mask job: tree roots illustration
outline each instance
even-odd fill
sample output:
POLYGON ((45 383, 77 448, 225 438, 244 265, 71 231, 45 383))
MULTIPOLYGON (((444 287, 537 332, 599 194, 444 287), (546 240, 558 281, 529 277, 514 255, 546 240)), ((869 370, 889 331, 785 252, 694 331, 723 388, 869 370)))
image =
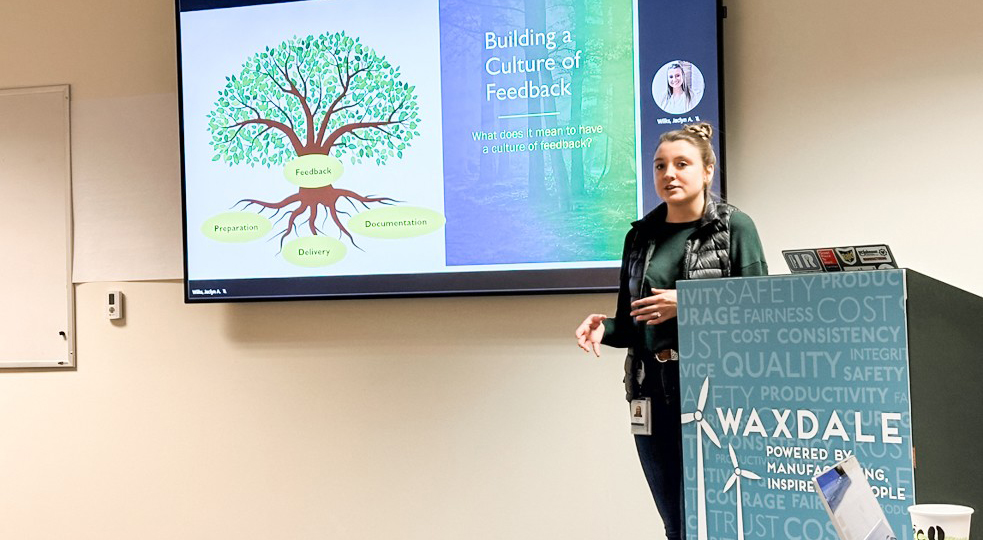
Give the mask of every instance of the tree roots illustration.
POLYGON ((283 219, 288 218, 285 229, 277 233, 281 250, 285 240, 291 233, 295 233, 306 224, 312 235, 325 234, 321 229, 329 216, 339 231, 339 240, 343 235, 348 237, 354 247, 361 249, 356 243, 352 235, 341 221, 340 215, 351 217, 350 212, 339 209, 338 205, 343 200, 348 202, 355 211, 359 210, 359 204, 364 209, 369 209, 370 202, 388 205, 400 202, 388 197, 364 196, 349 190, 339 189, 332 186, 318 188, 300 188, 299 192, 291 195, 277 202, 270 202, 253 199, 241 199, 233 207, 246 203, 240 210, 245 210, 254 205, 261 206, 260 215, 267 209, 275 210, 271 220, 284 211, 283 215, 273 223, 275 228, 283 219), (327 214, 322 220, 321 228, 317 225, 319 207, 323 207, 327 214), (296 208, 287 209, 295 203, 300 203, 296 208), (300 221, 306 212, 308 216, 305 221, 300 221))

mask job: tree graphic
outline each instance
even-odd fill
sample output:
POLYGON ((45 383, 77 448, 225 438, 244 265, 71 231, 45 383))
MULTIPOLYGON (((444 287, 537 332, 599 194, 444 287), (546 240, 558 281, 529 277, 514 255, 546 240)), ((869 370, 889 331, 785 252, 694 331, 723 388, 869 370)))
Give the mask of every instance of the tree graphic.
POLYGON ((276 223, 289 216, 285 230, 279 232, 281 244, 292 233, 299 233, 305 213, 311 235, 324 234, 316 223, 320 207, 324 208, 342 234, 355 244, 351 234, 342 223, 338 214, 351 215, 338 206, 344 199, 357 211, 357 203, 368 209, 370 203, 391 204, 398 202, 388 197, 361 194, 333 186, 344 156, 353 165, 369 160, 383 166, 390 158, 402 158, 412 139, 418 136, 418 108, 414 86, 400 80, 400 70, 359 40, 340 32, 286 40, 274 48, 268 47, 246 59, 239 74, 226 77, 226 83, 208 116, 208 129, 212 136, 211 145, 216 152, 212 161, 222 160, 230 165, 244 164, 265 166, 286 165, 305 156, 322 155, 338 159, 335 175, 325 186, 299 187, 298 191, 277 202, 244 199, 235 204, 247 203, 242 209, 255 205, 276 211, 271 218, 285 211, 276 223))

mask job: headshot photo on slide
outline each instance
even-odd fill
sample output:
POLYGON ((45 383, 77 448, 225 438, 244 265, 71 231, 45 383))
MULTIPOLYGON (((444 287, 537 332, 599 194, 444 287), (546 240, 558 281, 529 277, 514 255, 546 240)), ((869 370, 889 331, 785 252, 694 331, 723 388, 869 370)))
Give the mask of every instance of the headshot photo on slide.
POLYGON ((705 85, 704 77, 698 67, 690 62, 682 60, 671 60, 663 65, 656 73, 652 82, 652 95, 655 102, 663 111, 669 114, 683 114, 691 110, 698 105, 703 96, 705 85))

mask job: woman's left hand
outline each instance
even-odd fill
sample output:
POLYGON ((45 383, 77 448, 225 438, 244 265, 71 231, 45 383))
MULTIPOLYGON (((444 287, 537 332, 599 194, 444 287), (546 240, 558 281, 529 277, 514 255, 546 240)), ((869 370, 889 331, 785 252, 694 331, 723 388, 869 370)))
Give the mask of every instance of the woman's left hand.
POLYGON ((632 310, 630 314, 636 322, 643 322, 648 325, 652 325, 659 324, 677 316, 677 294, 675 289, 658 289, 652 288, 652 295, 638 300, 631 304, 632 310))

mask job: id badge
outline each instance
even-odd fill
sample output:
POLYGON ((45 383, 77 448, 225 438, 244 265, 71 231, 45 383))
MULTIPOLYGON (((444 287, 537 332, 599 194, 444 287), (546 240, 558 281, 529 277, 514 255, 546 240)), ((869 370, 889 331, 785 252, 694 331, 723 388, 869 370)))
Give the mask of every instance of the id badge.
POLYGON ((640 399, 632 400, 630 405, 631 423, 631 433, 637 435, 651 435, 651 398, 640 399))

